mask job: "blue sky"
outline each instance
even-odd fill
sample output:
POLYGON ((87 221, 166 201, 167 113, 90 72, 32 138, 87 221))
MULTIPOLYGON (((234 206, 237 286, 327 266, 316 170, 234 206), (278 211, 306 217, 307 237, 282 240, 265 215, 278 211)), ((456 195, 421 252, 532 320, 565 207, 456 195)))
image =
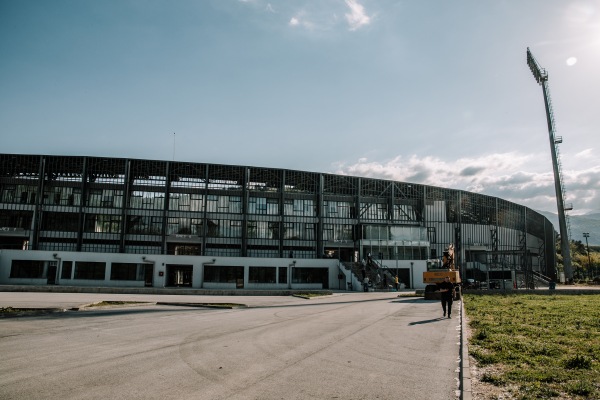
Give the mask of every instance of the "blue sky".
POLYGON ((598 129, 600 79, 600 1, 547 0, 499 1, 296 0, 278 1, 247 0, 189 1, 135 0, 0 0, 0 142, 4 153, 90 155, 261 166, 376 177, 462 189, 501 197, 536 209, 556 212, 550 151, 542 91, 526 65, 526 47, 530 47, 538 62, 548 71, 558 135, 564 137, 560 150, 568 203, 573 203, 575 213, 600 212, 600 136, 598 129))

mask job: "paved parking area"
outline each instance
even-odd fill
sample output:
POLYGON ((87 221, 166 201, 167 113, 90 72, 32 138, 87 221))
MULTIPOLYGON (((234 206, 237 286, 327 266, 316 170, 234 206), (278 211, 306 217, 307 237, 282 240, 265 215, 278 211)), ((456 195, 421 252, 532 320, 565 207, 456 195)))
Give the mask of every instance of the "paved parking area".
POLYGON ((0 292, 0 306, 27 307, 74 308, 99 301, 145 301, 151 305, 62 312, 34 317, 0 319, 0 352, 4 356, 0 368, 0 398, 177 399, 187 398, 202 399, 395 399, 401 398, 445 400, 458 397, 460 319, 442 319, 439 303, 418 298, 398 298, 396 293, 337 293, 331 296, 309 300, 288 296, 197 296, 78 293, 26 293, 0 292), (230 302, 246 304, 250 308, 218 309, 156 305, 155 302, 216 303, 230 302))

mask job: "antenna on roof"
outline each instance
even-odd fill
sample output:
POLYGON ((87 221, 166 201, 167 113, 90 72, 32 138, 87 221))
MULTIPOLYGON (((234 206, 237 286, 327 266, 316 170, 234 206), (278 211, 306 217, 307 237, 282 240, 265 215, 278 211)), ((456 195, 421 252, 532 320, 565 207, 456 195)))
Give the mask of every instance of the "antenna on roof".
POLYGON ((173 161, 175 161, 175 131, 173 134, 173 161))

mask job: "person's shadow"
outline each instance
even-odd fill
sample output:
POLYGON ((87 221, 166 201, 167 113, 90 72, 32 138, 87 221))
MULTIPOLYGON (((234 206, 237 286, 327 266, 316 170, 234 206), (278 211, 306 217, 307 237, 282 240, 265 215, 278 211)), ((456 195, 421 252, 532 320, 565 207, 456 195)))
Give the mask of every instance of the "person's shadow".
POLYGON ((412 322, 408 324, 409 326, 416 325, 431 323, 440 321, 446 319, 445 317, 438 317, 438 318, 426 320, 412 322))

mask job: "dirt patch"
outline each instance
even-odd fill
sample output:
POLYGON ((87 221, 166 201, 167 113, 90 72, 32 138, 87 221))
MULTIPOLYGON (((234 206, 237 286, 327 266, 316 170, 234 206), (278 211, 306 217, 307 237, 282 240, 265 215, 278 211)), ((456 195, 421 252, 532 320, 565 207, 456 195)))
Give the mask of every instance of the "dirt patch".
MULTIPOLYGON (((472 398, 478 400, 513 400, 517 398, 512 394, 519 388, 508 385, 498 386, 492 383, 485 381, 485 377, 494 376, 498 376, 502 370, 502 366, 492 365, 483 367, 479 367, 473 357, 469 356, 471 380, 472 398)), ((472 337, 472 331, 469 326, 468 319, 465 315, 467 341, 472 337)))

